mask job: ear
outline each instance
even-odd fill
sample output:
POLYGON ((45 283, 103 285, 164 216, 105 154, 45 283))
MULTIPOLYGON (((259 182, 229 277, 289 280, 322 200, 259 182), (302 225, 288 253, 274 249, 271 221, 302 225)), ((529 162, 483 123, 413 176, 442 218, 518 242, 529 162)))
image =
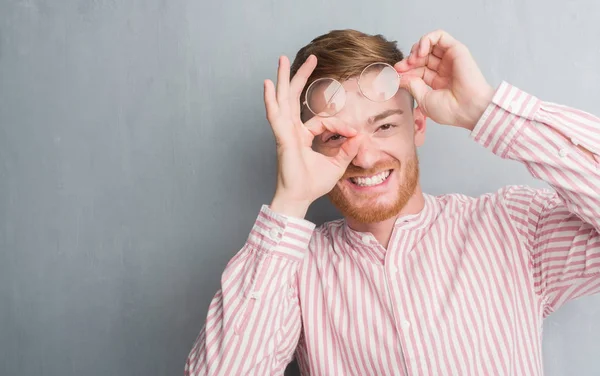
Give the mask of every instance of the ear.
POLYGON ((413 110, 413 114, 415 130, 414 137, 415 137, 414 141, 416 146, 419 147, 423 145, 425 141, 426 121, 426 117, 423 113, 419 106, 413 110))

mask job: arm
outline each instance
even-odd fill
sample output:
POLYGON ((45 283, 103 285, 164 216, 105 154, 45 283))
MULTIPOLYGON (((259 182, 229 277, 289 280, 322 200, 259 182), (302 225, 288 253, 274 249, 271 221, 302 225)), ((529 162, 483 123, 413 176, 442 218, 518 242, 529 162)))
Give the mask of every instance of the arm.
POLYGON ((221 288, 211 302, 205 324, 195 342, 186 362, 185 375, 280 375, 291 360, 299 338, 301 323, 296 274, 304 256, 315 225, 302 219, 280 215, 263 206, 244 246, 227 265, 221 279, 221 288))
POLYGON ((530 252, 535 292, 544 298, 546 315, 555 310, 567 301, 581 296, 600 292, 600 119, 582 111, 542 101, 506 83, 502 83, 471 134, 473 138, 499 156, 524 163, 533 176, 547 182, 555 191, 521 188, 510 188, 504 192, 504 202, 513 226, 517 229, 521 241, 530 252))
POLYGON ((590 114, 563 106, 541 101, 505 83, 496 91, 489 85, 466 47, 444 31, 438 30, 425 35, 412 47, 410 55, 394 66, 402 76, 401 85, 414 96, 425 115, 440 124, 446 124, 471 130, 475 140, 502 157, 517 160, 525 164, 534 177, 544 180, 554 188, 554 192, 509 188, 504 194, 504 201, 511 224, 517 228, 521 240, 530 252, 536 291, 544 298, 547 310, 552 311, 566 300, 600 291, 600 242, 598 234, 600 227, 600 120, 590 114))
POLYGON ((289 59, 281 57, 279 63, 277 89, 270 80, 265 81, 264 96, 267 117, 276 139, 278 162, 276 193, 270 206, 262 208, 246 244, 227 266, 222 277, 221 286, 211 303, 205 325, 196 340, 185 367, 185 375, 267 375, 282 374, 296 347, 300 335, 301 321, 296 274, 306 252, 315 225, 303 219, 311 203, 331 190, 342 176, 358 150, 359 143, 355 137, 357 132, 343 124, 334 124, 332 120, 325 120, 316 116, 303 124, 300 119, 300 94, 316 64, 316 58, 312 55, 299 69, 291 81, 289 59), (327 129, 349 137, 336 156, 324 156, 312 150, 312 140, 327 129))

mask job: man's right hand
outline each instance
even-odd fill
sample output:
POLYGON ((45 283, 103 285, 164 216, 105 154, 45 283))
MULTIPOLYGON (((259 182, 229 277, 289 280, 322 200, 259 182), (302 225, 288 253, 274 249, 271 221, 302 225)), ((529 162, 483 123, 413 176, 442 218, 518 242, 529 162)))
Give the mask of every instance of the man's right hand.
POLYGON ((317 58, 311 55, 301 67, 290 83, 290 63, 287 57, 280 56, 276 90, 272 80, 264 80, 264 96, 267 118, 272 128, 276 141, 278 161, 277 185, 275 195, 270 206, 271 210, 282 214, 303 218, 312 202, 329 192, 343 175, 347 167, 357 154, 359 143, 356 130, 340 123, 338 119, 315 116, 304 124, 301 120, 300 96, 307 81, 317 64, 317 58), (314 138, 327 130, 347 138, 336 156, 326 156, 313 150, 312 143, 314 138))

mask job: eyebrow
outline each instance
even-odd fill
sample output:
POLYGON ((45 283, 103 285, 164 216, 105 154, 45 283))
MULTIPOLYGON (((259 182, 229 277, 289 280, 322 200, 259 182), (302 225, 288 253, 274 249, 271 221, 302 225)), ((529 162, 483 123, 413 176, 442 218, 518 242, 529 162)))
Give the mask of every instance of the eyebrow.
POLYGON ((373 116, 368 119, 368 123, 371 124, 375 123, 388 117, 397 114, 403 114, 404 112, 403 110, 399 109, 396 109, 392 110, 387 110, 377 115, 373 116))

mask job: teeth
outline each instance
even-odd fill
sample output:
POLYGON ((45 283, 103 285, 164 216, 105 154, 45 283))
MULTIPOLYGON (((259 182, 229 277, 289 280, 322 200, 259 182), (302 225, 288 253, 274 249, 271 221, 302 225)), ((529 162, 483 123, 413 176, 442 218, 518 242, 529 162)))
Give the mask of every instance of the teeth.
POLYGON ((380 173, 376 175, 369 177, 357 177, 351 178, 351 181, 355 184, 361 186, 372 186, 380 184, 390 175, 391 171, 389 170, 380 173))

